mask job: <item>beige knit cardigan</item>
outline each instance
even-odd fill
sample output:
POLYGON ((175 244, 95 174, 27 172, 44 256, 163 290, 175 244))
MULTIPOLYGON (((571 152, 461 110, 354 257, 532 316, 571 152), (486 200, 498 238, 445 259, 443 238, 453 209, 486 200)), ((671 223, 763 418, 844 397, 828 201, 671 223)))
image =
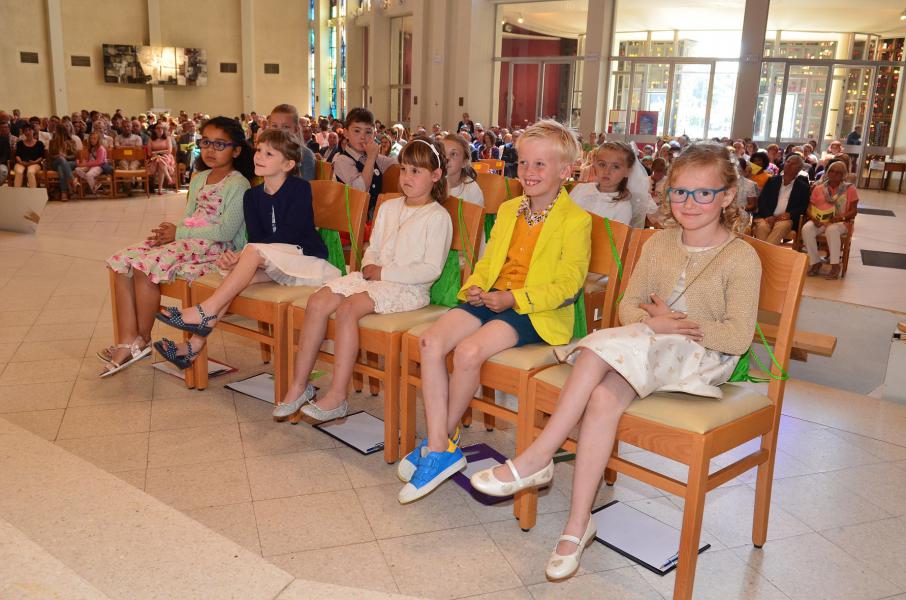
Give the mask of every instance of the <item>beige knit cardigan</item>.
POLYGON ((643 247, 641 255, 631 275, 625 294, 620 303, 619 315, 622 325, 638 322, 649 316, 639 305, 650 302, 650 293, 655 293, 665 301, 669 298, 682 271, 686 267, 685 283, 688 287, 684 295, 688 318, 700 325, 703 333, 702 346, 727 354, 740 355, 747 351, 752 342, 757 317, 761 274, 761 262, 755 250, 742 239, 735 239, 726 244, 704 252, 689 253, 681 242, 682 228, 674 227, 656 233, 643 247))

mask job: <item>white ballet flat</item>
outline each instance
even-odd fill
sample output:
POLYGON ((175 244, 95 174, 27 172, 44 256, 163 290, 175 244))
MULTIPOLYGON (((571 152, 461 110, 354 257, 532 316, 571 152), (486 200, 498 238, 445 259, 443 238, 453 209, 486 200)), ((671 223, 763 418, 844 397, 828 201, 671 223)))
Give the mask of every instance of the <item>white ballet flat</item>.
POLYGON ((590 517, 586 530, 581 539, 575 537, 570 535, 560 535, 557 544, 561 541, 567 541, 577 544, 577 548, 573 553, 563 556, 556 553, 556 544, 548 563, 545 572, 547 577, 551 580, 561 580, 573 576, 579 568, 581 556, 585 548, 594 540, 596 533, 596 525, 594 519, 590 517))
POLYGON ((513 482, 501 482, 494 474, 494 468, 485 469, 474 474, 470 479, 471 484, 474 489, 488 495, 498 497, 508 496, 527 488, 544 486, 552 480, 554 472, 554 465, 553 461, 539 471, 524 478, 520 477, 511 460, 507 459, 504 463, 510 470, 514 478, 513 482))
POLYGON ((277 404, 274 408, 272 414, 275 420, 281 421, 290 417, 299 411, 301 407, 312 400, 316 394, 316 390, 312 384, 308 384, 303 392, 295 401, 286 403, 277 404))

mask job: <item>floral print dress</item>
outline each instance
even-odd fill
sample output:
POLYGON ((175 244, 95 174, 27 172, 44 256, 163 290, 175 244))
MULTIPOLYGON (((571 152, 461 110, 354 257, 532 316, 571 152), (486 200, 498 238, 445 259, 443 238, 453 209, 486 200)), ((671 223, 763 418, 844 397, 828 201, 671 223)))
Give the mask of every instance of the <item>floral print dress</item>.
POLYGON ((239 172, 234 171, 215 184, 206 185, 207 171, 198 175, 199 185, 190 187, 190 199, 185 216, 177 229, 176 240, 162 246, 155 246, 149 241, 123 249, 107 259, 107 263, 115 272, 131 276, 134 268, 145 273, 151 282, 156 284, 173 281, 177 277, 191 281, 216 269, 216 261, 225 249, 239 249, 244 243, 244 222, 242 214, 242 199, 244 192, 249 186, 248 182, 239 172))

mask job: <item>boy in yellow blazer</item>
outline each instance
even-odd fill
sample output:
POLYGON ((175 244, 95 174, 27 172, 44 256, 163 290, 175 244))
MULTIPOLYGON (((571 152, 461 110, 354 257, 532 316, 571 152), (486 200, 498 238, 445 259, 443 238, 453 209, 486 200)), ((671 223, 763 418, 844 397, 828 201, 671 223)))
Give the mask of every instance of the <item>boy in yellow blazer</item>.
POLYGON ((526 130, 518 141, 518 175, 525 194, 501 205, 485 252, 458 296, 463 303, 447 313, 421 336, 421 367, 428 436, 399 463, 398 474, 407 483, 399 493, 399 501, 406 504, 424 496, 467 465, 459 446, 458 425, 478 385, 481 366, 490 357, 506 349, 534 343, 562 344, 569 343, 574 325, 574 304, 582 292, 590 259, 591 218, 587 212, 573 202, 562 187, 580 151, 575 136, 561 124, 544 119, 526 130), (452 349, 454 353, 454 370, 449 377, 445 358, 452 349))

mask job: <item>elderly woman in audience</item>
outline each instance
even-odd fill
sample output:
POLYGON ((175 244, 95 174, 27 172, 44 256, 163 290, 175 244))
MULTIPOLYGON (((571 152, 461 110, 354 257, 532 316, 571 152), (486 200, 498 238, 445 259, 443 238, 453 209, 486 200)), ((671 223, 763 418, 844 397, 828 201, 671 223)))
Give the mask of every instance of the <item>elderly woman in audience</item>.
POLYGON ((171 141, 165 132, 163 124, 157 123, 150 130, 150 137, 147 147, 148 160, 147 167, 151 176, 157 183, 157 194, 161 196, 164 180, 169 185, 174 185, 176 166, 171 141))
POLYGON ((838 140, 832 140, 827 149, 822 154, 819 162, 826 167, 830 161, 838 155, 843 153, 843 148, 842 143, 838 140))
POLYGON ((37 137, 35 127, 30 123, 21 125, 20 132, 21 136, 15 146, 14 187, 22 187, 23 180, 27 178, 28 187, 37 188, 37 175, 41 170, 45 152, 45 146, 37 137))
POLYGON ((818 253, 817 236, 823 234, 827 240, 828 250, 828 258, 831 268, 825 278, 831 280, 838 279, 841 271, 841 249, 843 236, 852 236, 853 222, 857 212, 858 197, 855 185, 845 181, 848 170, 844 161, 834 161, 827 168, 825 181, 816 185, 812 191, 808 213, 809 221, 804 224, 801 234, 809 256, 810 267, 808 276, 816 276, 820 274, 822 263, 818 253))

